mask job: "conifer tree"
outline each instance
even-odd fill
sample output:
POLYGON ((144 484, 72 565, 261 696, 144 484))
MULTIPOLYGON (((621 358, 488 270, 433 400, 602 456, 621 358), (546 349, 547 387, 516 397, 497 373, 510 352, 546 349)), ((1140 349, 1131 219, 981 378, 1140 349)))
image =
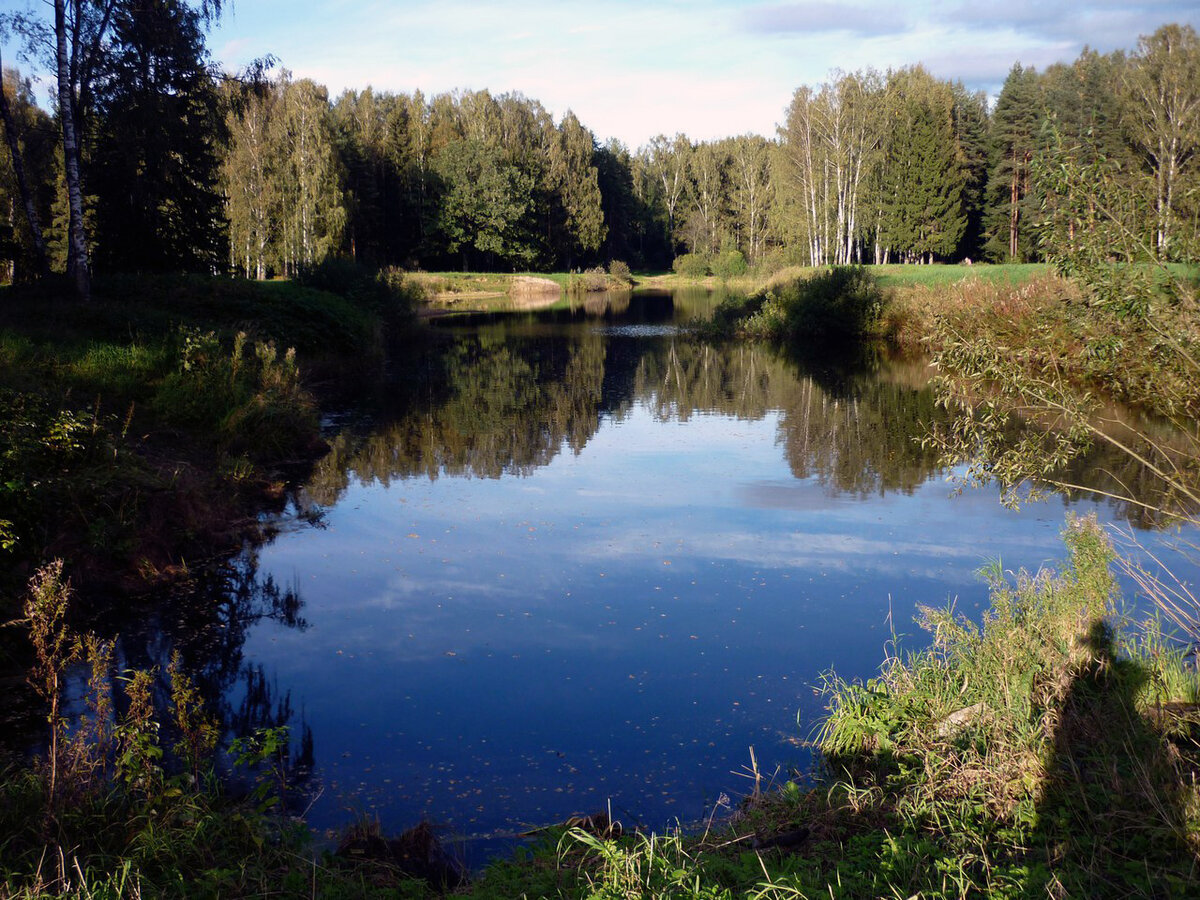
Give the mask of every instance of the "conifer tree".
POLYGON ((988 187, 989 210, 986 219, 991 255, 1010 261, 1019 261, 1031 258, 1034 252, 1030 225, 1032 221, 1031 167, 1037 147, 1036 138, 1041 118, 1040 82, 1035 69, 1022 67, 1019 63, 1014 65, 1006 79, 993 114, 991 136, 993 165, 988 187))
POLYGON ((880 222, 881 238, 885 245, 901 253, 909 260, 931 262, 935 256, 948 257, 954 253, 966 227, 963 194, 967 179, 953 125, 954 96, 949 86, 934 79, 919 67, 893 74, 891 89, 892 121, 883 168, 883 191, 880 222))
POLYGON ((199 13, 177 0, 130 0, 116 8, 111 25, 111 40, 95 81, 96 148, 92 162, 88 191, 96 195, 96 265, 112 270, 178 270, 210 272, 224 267, 225 233, 218 183, 220 164, 217 147, 225 141, 214 81, 209 71, 199 13))

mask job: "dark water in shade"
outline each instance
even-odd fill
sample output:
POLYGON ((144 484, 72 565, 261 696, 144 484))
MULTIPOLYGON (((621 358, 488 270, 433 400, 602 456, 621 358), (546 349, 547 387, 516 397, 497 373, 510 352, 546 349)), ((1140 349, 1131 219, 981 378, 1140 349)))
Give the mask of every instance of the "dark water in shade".
MULTIPOLYGON (((1007 511, 991 488, 952 496, 952 485, 917 439, 938 414, 921 364, 874 361, 864 367, 805 367, 758 348, 709 349, 678 335, 676 321, 703 314, 711 298, 650 296, 608 308, 493 317, 435 327, 430 351, 398 351, 385 384, 330 426, 332 449, 274 541, 244 562, 244 615, 239 620, 223 686, 233 719, 287 719, 311 756, 312 825, 331 829, 365 813, 397 832, 425 817, 461 839, 468 863, 477 864, 515 832, 608 808, 623 822, 656 828, 703 819, 720 799, 748 792, 751 748, 764 775, 809 767, 807 748, 822 714, 821 673, 866 678, 875 673, 894 631, 908 650, 927 642, 913 623, 915 605, 948 603, 977 616, 987 595, 975 571, 998 557, 1006 569, 1035 568, 1062 558, 1063 500, 1007 511)), ((1124 523, 1125 510, 1078 500, 1070 509, 1124 523)))

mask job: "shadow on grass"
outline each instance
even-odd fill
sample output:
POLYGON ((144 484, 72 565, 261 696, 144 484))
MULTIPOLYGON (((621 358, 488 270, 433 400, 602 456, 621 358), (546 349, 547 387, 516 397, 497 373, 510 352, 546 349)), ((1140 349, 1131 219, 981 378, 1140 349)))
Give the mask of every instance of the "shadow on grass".
POLYGON ((1028 896, 1106 897, 1111 896, 1179 897, 1200 895, 1200 869, 1194 838, 1190 841, 1186 787, 1195 777, 1200 759, 1194 733, 1166 737, 1164 726, 1171 716, 1167 711, 1153 723, 1137 710, 1136 698, 1150 676, 1139 663, 1116 656, 1111 630, 1097 621, 1082 640, 1091 660, 1075 676, 1063 699, 1038 811, 1028 896))

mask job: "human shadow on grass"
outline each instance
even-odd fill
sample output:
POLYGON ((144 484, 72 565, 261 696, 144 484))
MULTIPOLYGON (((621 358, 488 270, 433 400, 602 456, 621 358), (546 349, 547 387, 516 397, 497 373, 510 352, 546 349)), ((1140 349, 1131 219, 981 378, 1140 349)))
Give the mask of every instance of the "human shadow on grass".
POLYGON ((1112 631, 1098 620, 1081 640, 1088 659, 1075 673, 1062 699, 1031 847, 1027 897, 1183 897, 1200 895, 1200 862, 1189 839, 1185 788, 1200 772, 1200 746, 1197 731, 1178 717, 1178 709, 1152 710, 1150 715, 1138 712, 1136 697, 1152 675, 1143 664, 1117 656, 1112 631))

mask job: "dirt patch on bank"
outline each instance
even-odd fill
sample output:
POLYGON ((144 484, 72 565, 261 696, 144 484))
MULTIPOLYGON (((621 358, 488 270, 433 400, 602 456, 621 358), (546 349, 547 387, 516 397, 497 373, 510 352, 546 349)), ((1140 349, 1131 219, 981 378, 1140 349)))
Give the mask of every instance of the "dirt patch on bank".
POLYGON ((562 290, 559 284, 551 279, 533 276, 516 276, 512 279, 509 289, 509 295, 514 298, 551 295, 558 296, 562 290))

